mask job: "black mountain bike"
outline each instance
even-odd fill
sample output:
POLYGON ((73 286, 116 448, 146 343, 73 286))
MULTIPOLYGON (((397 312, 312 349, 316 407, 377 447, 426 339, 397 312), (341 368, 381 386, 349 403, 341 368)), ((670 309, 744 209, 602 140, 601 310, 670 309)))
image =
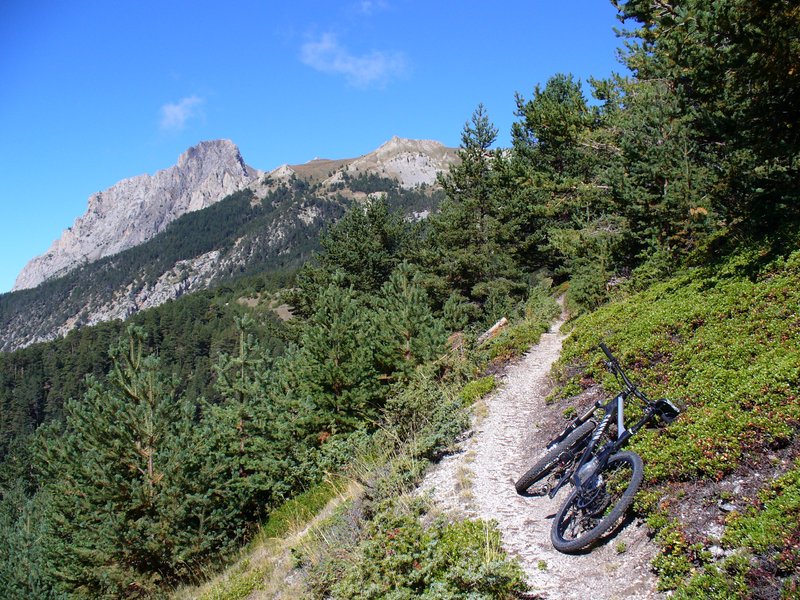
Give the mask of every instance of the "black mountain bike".
POLYGON ((566 483, 572 483, 573 490, 556 515, 551 531, 551 541, 556 549, 565 553, 579 551, 591 545, 618 523, 631 504, 643 478, 643 461, 634 451, 619 451, 626 441, 653 418, 669 424, 679 415, 679 409, 667 399, 652 401, 628 378, 606 345, 602 343, 598 346, 607 356, 606 367, 616 377, 623 390, 608 402, 598 401, 584 414, 573 420, 564 431, 547 445, 547 453, 515 483, 517 493, 524 495, 548 495, 552 499, 566 483), (624 404, 631 395, 642 403, 643 414, 637 422, 629 427, 625 425, 624 404), (602 411, 602 418, 598 421, 592 419, 597 411, 602 411))

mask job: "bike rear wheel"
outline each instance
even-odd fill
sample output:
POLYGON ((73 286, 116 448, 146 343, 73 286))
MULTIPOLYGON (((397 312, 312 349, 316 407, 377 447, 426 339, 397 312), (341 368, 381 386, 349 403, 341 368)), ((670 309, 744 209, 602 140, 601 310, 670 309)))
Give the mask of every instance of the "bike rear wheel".
POLYGON ((633 501, 635 494, 643 481, 643 464, 641 458, 633 452, 623 451, 610 457, 605 467, 592 476, 590 481, 573 490, 557 514, 551 530, 551 540, 555 548, 564 553, 575 552, 585 548, 592 544, 619 522, 633 501))
POLYGON ((530 489, 533 485, 548 476, 561 461, 564 454, 578 446, 582 442, 587 439, 597 425, 592 421, 587 421, 570 433, 568 437, 554 447, 549 451, 515 483, 516 493, 528 495, 544 495, 549 490, 535 489, 532 493, 530 489))

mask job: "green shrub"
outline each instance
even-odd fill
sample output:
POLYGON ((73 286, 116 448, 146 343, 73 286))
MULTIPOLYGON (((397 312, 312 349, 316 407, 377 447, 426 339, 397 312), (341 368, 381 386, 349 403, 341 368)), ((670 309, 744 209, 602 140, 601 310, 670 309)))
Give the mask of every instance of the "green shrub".
POLYGON ((800 548, 794 547, 800 539, 800 462, 794 468, 776 480, 760 494, 763 506, 760 510, 752 509, 732 520, 723 540, 727 544, 734 546, 742 546, 761 551, 771 549, 794 550, 794 558, 800 567, 800 548))
POLYGON ((387 400, 384 412, 384 427, 374 443, 382 449, 403 452, 410 451, 417 458, 431 459, 435 457, 452 444, 458 434, 469 426, 469 415, 464 406, 464 401, 457 393, 462 387, 466 378, 464 374, 454 374, 453 381, 447 382, 438 379, 440 373, 434 368, 419 368, 404 388, 400 389, 387 400))
POLYGON ((573 268, 570 279, 569 296, 571 301, 580 308, 588 310, 593 310, 607 301, 609 297, 605 287, 611 275, 593 260, 587 258, 578 260, 573 268))
POLYGON ((287 501, 270 513, 269 517, 262 527, 257 536, 257 540, 262 541, 283 536, 293 527, 308 521, 322 510, 338 493, 342 482, 338 481, 329 481, 315 486, 287 501))
POLYGON ((546 332, 548 328, 548 324, 540 322, 535 322, 523 321, 523 322, 509 326, 492 342, 489 352, 489 356, 491 360, 509 360, 522 355, 525 352, 533 345, 539 341, 542 333, 546 332))
POLYGON ((690 555, 690 547, 677 523, 668 520, 662 515, 658 522, 648 520, 649 525, 658 527, 655 539, 661 549, 661 553, 653 559, 652 565, 659 578, 658 589, 662 591, 674 589, 686 579, 694 569, 690 555))
POLYGON ((500 535, 494 524, 481 521, 460 521, 451 523, 441 518, 434 519, 430 524, 423 524, 424 506, 418 501, 406 506, 390 501, 382 505, 381 509, 368 526, 365 535, 356 552, 356 559, 346 570, 343 578, 332 587, 331 594, 333 598, 353 599, 448 598, 467 597, 477 599, 513 598, 514 594, 525 590, 524 575, 518 564, 507 559, 501 544, 500 535))
POLYGON ((549 323, 559 315, 561 311, 561 306, 554 299, 549 289, 539 285, 530 289, 530 294, 524 308, 524 316, 527 321, 536 322, 549 323))
POLYGON ((699 598, 706 600, 730 600, 736 598, 749 598, 746 575, 750 565, 745 557, 738 556, 727 559, 720 566, 712 565, 676 590, 673 597, 677 600, 693 600, 699 598))
POLYGON ((491 375, 468 382, 462 389, 459 396, 467 406, 472 404, 495 389, 497 385, 497 381, 493 375, 491 375))
POLYGON ((204 594, 200 596, 200 600, 242 600, 246 598, 262 584, 269 570, 268 566, 264 565, 253 570, 250 567, 248 561, 243 561, 236 571, 230 574, 227 579, 214 586, 204 594))

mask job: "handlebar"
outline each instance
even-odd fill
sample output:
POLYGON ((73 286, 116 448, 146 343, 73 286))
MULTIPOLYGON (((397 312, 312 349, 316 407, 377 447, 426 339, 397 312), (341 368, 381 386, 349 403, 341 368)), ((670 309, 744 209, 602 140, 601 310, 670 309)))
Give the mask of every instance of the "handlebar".
POLYGON ((609 348, 602 342, 600 342, 599 345, 600 349, 605 353, 609 360, 610 361, 616 364, 618 364, 617 360, 616 359, 612 354, 609 348))
POLYGON ((620 366, 619 362, 604 343, 600 341, 599 348, 604 352, 608 359, 607 366, 610 371, 621 378, 629 390, 637 397, 649 405, 651 402, 627 376, 620 366))

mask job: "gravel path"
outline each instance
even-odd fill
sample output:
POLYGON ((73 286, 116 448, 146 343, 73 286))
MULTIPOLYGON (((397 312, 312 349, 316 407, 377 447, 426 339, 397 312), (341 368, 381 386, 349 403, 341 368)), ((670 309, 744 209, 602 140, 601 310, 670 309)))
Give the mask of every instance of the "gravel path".
POLYGON ((545 406, 544 400, 552 386, 549 374, 552 365, 559 355, 564 337, 559 330, 565 318, 563 314, 520 361, 509 368, 498 391, 485 398, 486 411, 476 418, 471 434, 463 443, 456 454, 446 457, 428 473, 421 487, 422 492, 430 492, 439 507, 457 515, 496 521, 503 536, 504 545, 509 553, 519 558, 532 588, 541 598, 594 600, 662 597, 655 590, 655 577, 648 568, 655 549, 647 537, 645 525, 633 521, 603 545, 583 555, 563 555, 552 547, 549 536, 553 518, 568 492, 563 489, 553 501, 546 497, 523 497, 516 494, 513 482, 537 460, 548 440, 538 435, 538 421, 559 416, 545 406))

